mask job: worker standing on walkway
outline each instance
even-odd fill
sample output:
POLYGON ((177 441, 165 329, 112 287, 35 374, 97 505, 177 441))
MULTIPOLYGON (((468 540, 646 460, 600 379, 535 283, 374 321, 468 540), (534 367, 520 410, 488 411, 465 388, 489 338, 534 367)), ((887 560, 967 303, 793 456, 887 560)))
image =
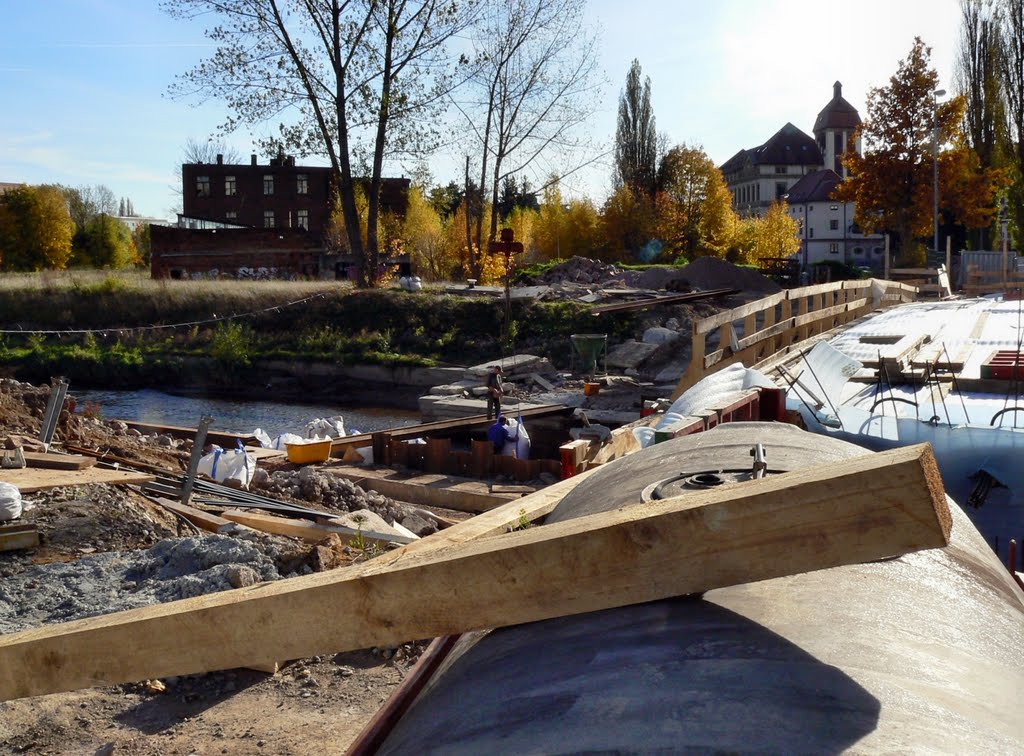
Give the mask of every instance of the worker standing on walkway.
POLYGON ((503 374, 502 366, 496 365, 489 368, 486 380, 487 398, 487 415, 488 419, 501 416, 501 400, 502 392, 501 381, 503 374))

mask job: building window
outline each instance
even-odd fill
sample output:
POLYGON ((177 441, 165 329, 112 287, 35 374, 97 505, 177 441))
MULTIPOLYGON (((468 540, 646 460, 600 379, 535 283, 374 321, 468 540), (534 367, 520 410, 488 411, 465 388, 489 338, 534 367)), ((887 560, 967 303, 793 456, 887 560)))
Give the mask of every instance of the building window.
POLYGON ((874 247, 873 251, 875 255, 882 255, 885 248, 881 247, 874 247))
POLYGON ((235 211, 227 211, 225 214, 225 218, 229 220, 233 220, 237 219, 237 212, 235 211))
POLYGON ((271 174, 267 174, 263 176, 263 191, 264 195, 274 195, 274 176, 271 174))
POLYGON ((839 210, 839 206, 834 204, 832 205, 830 205, 830 210, 834 212, 836 212, 839 210))
POLYGON ((236 176, 225 176, 224 192, 226 196, 232 196, 237 194, 236 176))
POLYGON ((309 229, 309 211, 305 209, 301 209, 297 211, 297 219, 296 226, 308 231, 309 229))
POLYGON ((264 228, 275 228, 275 215, 273 210, 265 210, 263 214, 264 224, 264 228))
POLYGON ((839 254, 839 243, 829 243, 829 254, 839 254))
POLYGON ((778 174, 786 174, 787 172, 787 167, 783 165, 779 165, 775 166, 775 173, 778 174))
POLYGON ((785 182, 776 182, 775 187, 775 197, 776 201, 782 200, 786 196, 787 190, 785 182))
POLYGON ((209 197, 211 193, 210 186, 210 176, 196 176, 196 197, 209 197))
POLYGON ((859 247, 854 247, 853 252, 855 256, 859 256, 863 255, 864 251, 863 248, 859 247))
POLYGON ((809 238, 814 238, 814 231, 813 227, 811 227, 808 229, 809 233, 808 234, 809 238))
POLYGON ((308 194, 308 174, 296 174, 296 181, 297 185, 296 188, 297 194, 304 195, 308 194))
POLYGON ((831 230, 838 230, 838 219, 830 219, 829 224, 830 231, 831 230))

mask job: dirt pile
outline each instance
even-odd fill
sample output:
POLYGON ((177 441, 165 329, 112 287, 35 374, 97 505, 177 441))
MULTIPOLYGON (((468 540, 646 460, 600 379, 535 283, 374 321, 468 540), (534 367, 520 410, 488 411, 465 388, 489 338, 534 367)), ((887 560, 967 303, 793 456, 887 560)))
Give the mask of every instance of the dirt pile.
POLYGON ((692 287, 704 290, 724 288, 737 288, 747 293, 770 294, 781 291, 781 286, 754 270, 734 265, 724 260, 712 257, 700 257, 677 271, 672 281, 684 280, 692 287))

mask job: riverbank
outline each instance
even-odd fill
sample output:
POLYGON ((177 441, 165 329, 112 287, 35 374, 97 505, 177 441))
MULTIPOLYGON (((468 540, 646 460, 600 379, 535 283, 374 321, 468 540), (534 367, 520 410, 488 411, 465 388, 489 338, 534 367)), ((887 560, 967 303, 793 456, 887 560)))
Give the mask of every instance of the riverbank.
POLYGON ((571 361, 570 334, 601 329, 613 344, 633 336, 638 318, 633 312, 603 316, 597 324, 583 303, 522 301, 512 302, 512 326, 501 340, 504 302, 427 292, 410 293, 397 290, 358 291, 333 283, 309 294, 308 284, 291 294, 278 282, 264 292, 257 287, 192 288, 193 282, 169 282, 162 288, 133 288, 125 284, 71 288, 0 289, 0 361, 7 376, 41 384, 54 375, 66 375, 75 385, 100 388, 189 388, 213 395, 226 390, 263 393, 268 387, 297 397, 344 398, 367 384, 366 371, 372 372, 373 395, 386 394, 384 403, 409 406, 417 389, 444 381, 418 376, 416 370, 472 365, 520 350, 546 357, 555 365, 567 369, 571 361))

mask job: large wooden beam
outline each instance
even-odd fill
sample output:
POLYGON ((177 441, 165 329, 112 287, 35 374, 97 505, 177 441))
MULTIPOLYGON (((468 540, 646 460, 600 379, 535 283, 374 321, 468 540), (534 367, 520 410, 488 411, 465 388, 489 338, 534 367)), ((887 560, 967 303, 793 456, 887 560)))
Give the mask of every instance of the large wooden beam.
POLYGON ((482 539, 440 550, 406 551, 401 557, 48 627, 0 637, 0 698, 4 700, 95 685, 245 666, 272 658, 296 658, 565 616, 840 565, 878 559, 947 544, 951 520, 930 446, 923 445, 855 458, 851 460, 482 539))

